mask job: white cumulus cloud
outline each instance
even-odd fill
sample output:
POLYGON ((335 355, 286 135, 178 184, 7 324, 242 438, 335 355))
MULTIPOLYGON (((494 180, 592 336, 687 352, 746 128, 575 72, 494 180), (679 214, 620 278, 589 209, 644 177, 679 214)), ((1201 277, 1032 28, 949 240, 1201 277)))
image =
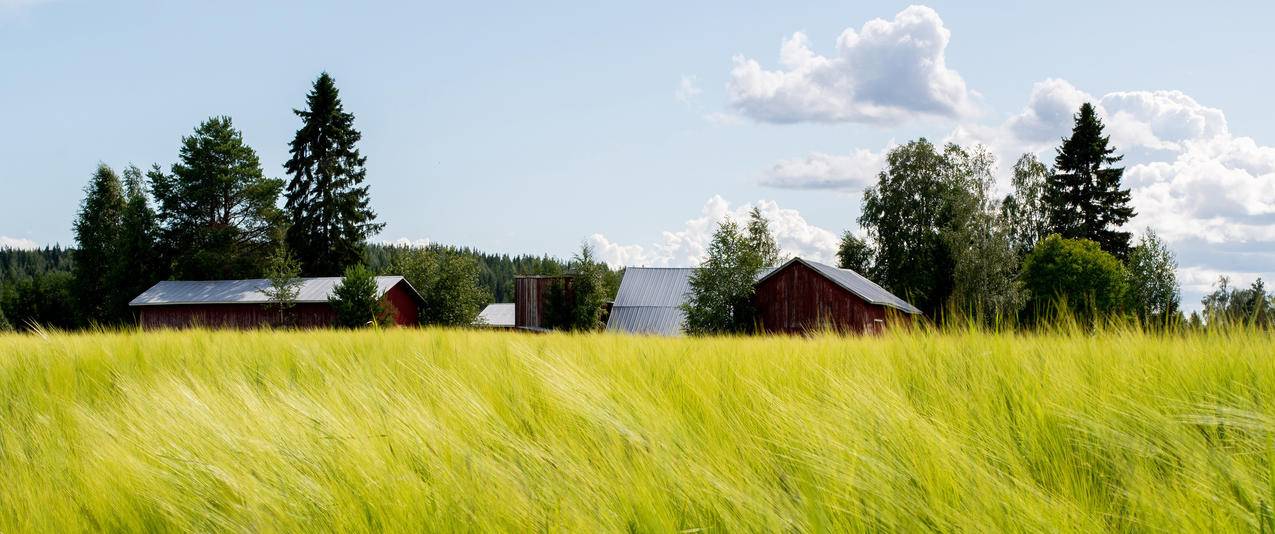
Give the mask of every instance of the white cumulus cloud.
POLYGON ((759 121, 778 123, 809 122, 895 122, 918 115, 953 117, 966 116, 974 111, 974 96, 958 73, 946 66, 945 53, 951 34, 934 10, 924 6, 909 6, 891 20, 875 19, 864 24, 860 30, 846 29, 837 40, 835 56, 824 56, 812 51, 807 35, 800 32, 793 34, 780 48, 780 70, 765 70, 758 61, 739 55, 735 57, 728 88, 732 106, 741 113, 759 121))
POLYGON ((850 192, 861 191, 875 182, 876 176, 883 167, 885 154, 890 147, 880 152, 875 152, 865 149, 856 149, 845 155, 836 155, 819 152, 813 152, 804 157, 779 161, 764 173, 760 184, 778 188, 833 190, 850 192))
POLYGON ((747 219, 749 209, 755 206, 770 220, 772 230, 783 253, 823 262, 833 262, 839 241, 837 234, 811 224, 795 209, 783 208, 773 201, 765 200, 732 208, 729 202, 716 194, 708 200, 697 217, 688 220, 681 229, 663 231, 658 241, 646 245, 614 243, 602 234, 593 234, 588 240, 601 259, 613 267, 634 266, 696 266, 704 259, 708 244, 719 222, 729 217, 741 222, 747 219))

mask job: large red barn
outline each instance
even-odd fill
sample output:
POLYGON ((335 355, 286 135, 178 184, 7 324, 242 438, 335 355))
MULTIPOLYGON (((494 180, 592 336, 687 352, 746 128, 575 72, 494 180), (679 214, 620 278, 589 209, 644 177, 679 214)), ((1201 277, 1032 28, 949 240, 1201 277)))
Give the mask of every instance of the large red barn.
MULTIPOLYGON (((335 324, 336 314, 327 300, 341 281, 340 277, 302 278, 294 305, 282 319, 264 291, 271 284, 265 279, 205 281, 161 281, 131 301, 129 305, 137 315, 142 328, 178 328, 196 326, 219 328, 251 328, 275 325, 303 327, 329 327, 335 324)), ((392 307, 395 325, 414 326, 418 320, 418 312, 423 300, 417 291, 401 276, 380 276, 376 278, 378 295, 392 307)))
POLYGON ((838 268, 799 258, 794 258, 759 278, 755 285, 754 300, 759 317, 760 326, 765 332, 782 333, 803 333, 826 328, 841 332, 878 333, 895 322, 910 323, 912 315, 921 313, 915 307, 851 270, 838 268))

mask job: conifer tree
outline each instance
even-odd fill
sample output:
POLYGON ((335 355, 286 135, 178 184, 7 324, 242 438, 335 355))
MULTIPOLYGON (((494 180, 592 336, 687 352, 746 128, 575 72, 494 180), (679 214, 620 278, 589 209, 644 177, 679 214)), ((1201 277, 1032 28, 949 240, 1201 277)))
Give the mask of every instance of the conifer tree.
POLYGON ((117 174, 106 164, 99 164, 89 184, 85 189, 85 195, 73 226, 77 247, 75 255, 74 280, 73 284, 83 318, 89 322, 112 324, 119 320, 123 311, 116 308, 118 288, 114 286, 109 266, 114 265, 118 257, 116 242, 125 205, 121 182, 117 174))
POLYGON ((156 168, 149 174, 156 203, 161 236, 160 245, 175 278, 201 280, 256 278, 265 273, 267 257, 276 249, 282 217, 276 205, 282 181, 264 177, 256 151, 245 144, 241 132, 235 129, 229 117, 213 117, 197 127, 193 135, 183 138, 179 154, 180 162, 173 165, 169 175, 156 168))
POLYGON ((145 179, 141 170, 131 164, 123 173, 125 188, 125 203, 118 234, 116 238, 117 258, 111 268, 114 287, 119 288, 123 302, 119 303, 120 313, 127 314, 127 300, 136 296, 163 277, 158 271, 155 244, 157 233, 155 214, 147 199, 145 179))
POLYGON ((366 175, 365 160, 355 146, 362 134, 353 128, 354 114, 345 112, 332 77, 325 72, 319 76, 307 98, 307 110, 293 110, 304 121, 290 145, 291 158, 284 166, 290 177, 286 191, 286 210, 289 221, 287 242, 301 263, 303 275, 312 276, 330 276, 342 273, 346 266, 361 262, 365 241, 384 226, 375 222, 375 214, 369 207, 368 187, 363 184, 366 175))
POLYGON ((1088 239, 1098 243, 1102 249, 1122 259, 1128 257, 1130 233, 1118 231, 1135 213, 1130 204, 1130 190, 1120 188, 1124 167, 1112 167, 1124 157, 1116 154, 1116 148, 1109 146, 1109 136, 1103 135, 1103 124, 1092 105, 1085 102, 1076 116, 1072 133, 1057 150, 1054 173, 1047 184, 1044 197, 1048 207, 1051 231, 1069 239, 1088 239))

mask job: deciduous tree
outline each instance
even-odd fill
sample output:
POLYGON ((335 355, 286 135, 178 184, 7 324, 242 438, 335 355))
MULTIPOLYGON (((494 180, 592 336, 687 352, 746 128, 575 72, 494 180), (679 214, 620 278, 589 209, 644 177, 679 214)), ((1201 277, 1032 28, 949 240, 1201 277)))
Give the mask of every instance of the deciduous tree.
POLYGON ((1133 249, 1127 263, 1128 279, 1128 307, 1144 324, 1165 326, 1179 317, 1180 290, 1176 277, 1177 261, 1165 242, 1156 235, 1151 229, 1147 228, 1138 245, 1133 249))
POLYGON ((1039 320, 1048 317, 1062 305, 1078 319, 1084 322, 1117 314, 1121 311, 1125 293, 1127 276, 1122 265, 1115 257, 1101 249, 1097 243, 1089 240, 1070 240, 1054 234, 1041 241, 1024 262, 1021 277, 1030 296, 1028 307, 1032 319, 1039 320))
POLYGON ((867 241, 856 236, 848 230, 843 233, 837 252, 838 264, 840 268, 852 270, 867 278, 872 279, 874 249, 867 241))
POLYGON ((1050 170, 1033 154, 1028 153, 1022 155, 1014 165, 1011 182, 1014 191, 1005 197, 1001 206, 1001 213, 1007 227, 1010 239, 1020 259, 1028 254, 1037 243, 1049 234, 1049 212, 1044 197, 1050 170))
POLYGON ((960 206, 969 195, 960 162, 966 155, 957 145, 949 145, 940 152, 932 143, 923 138, 892 149, 887 155, 886 168, 878 175, 877 184, 865 190, 859 223, 877 246, 873 264, 874 280, 892 292, 908 300, 932 317, 937 317, 954 288, 955 259, 943 232, 956 226, 960 206))

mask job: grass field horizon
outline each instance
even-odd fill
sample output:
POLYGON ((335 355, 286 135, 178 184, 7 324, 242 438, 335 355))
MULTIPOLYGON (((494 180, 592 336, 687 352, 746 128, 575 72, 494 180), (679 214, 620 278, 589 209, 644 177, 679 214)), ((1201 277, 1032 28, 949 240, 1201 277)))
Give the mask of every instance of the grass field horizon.
POLYGON ((651 338, 595 334, 524 335, 469 330, 96 332, 0 335, 0 531, 148 530, 241 531, 561 530, 578 531, 932 530, 947 531, 1255 531, 1275 528, 1275 334, 1253 330, 1158 335, 1117 328, 1094 333, 1075 330, 1041 334, 916 330, 871 337, 651 338))

